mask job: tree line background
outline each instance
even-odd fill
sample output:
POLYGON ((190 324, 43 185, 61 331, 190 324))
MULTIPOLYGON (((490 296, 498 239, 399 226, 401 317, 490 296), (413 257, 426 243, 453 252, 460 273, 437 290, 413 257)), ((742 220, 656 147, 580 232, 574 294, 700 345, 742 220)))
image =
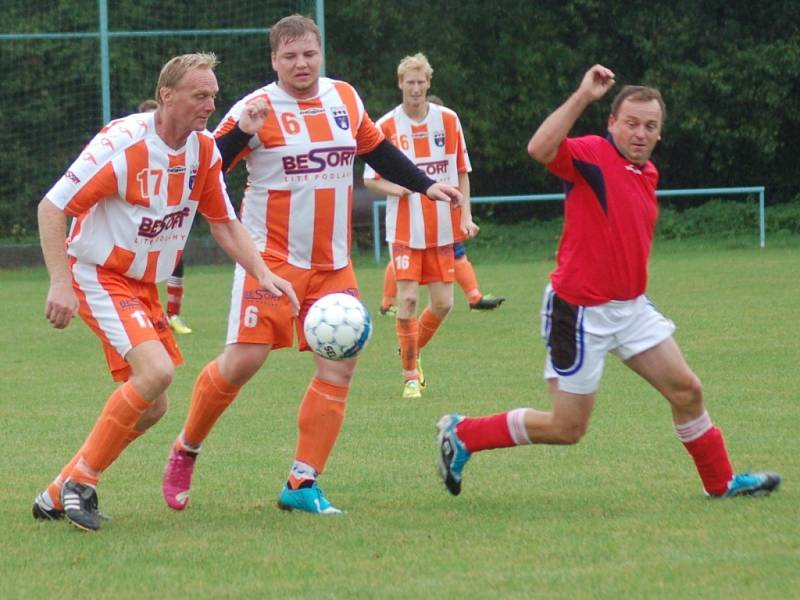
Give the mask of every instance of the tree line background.
MULTIPOLYGON (((618 84, 639 83, 660 87, 667 105, 666 130, 653 158, 661 171, 661 188, 766 185, 768 203, 788 202, 800 195, 800 164, 794 147, 800 137, 800 23, 796 1, 681 1, 670 3, 590 0, 500 1, 489 3, 477 0, 446 1, 329 0, 325 5, 326 65, 328 74, 354 83, 374 120, 401 101, 395 73, 402 56, 424 51, 434 67, 432 90, 461 116, 473 165, 473 195, 542 193, 561 190, 557 181, 527 157, 524 146, 537 125, 575 89, 587 67, 599 62, 615 70, 618 84)), ((0 238, 35 232, 35 205, 102 124, 97 40, 0 43, 0 65, 3 75, 0 108, 0 238)), ((237 38, 221 36, 158 38, 112 41, 112 115, 130 114, 142 98, 152 95, 160 66, 173 54, 208 49, 220 55, 218 119, 237 98, 273 77, 264 35, 237 38)), ((121 0, 110 3, 110 30, 231 27, 267 27, 283 15, 299 10, 313 16, 313 2, 220 0, 203 12, 185 0, 121 0)), ((16 0, 3 4, 3 27, 8 32, 97 30, 96 1, 27 3, 16 0)), ((603 132, 613 89, 608 98, 587 109, 572 134, 603 132)), ((561 210, 557 207, 500 205, 480 209, 498 222, 515 221, 531 211, 561 210)))

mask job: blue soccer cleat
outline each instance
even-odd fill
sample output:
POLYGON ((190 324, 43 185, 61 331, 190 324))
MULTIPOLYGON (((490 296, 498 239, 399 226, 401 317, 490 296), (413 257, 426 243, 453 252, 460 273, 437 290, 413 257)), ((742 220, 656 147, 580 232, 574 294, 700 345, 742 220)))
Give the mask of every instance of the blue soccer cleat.
POLYGON ((778 473, 765 472, 760 473, 741 473, 734 475, 728 485, 728 490, 722 497, 751 496, 765 496, 778 489, 782 481, 781 477, 778 473))
POLYGON ((308 487, 304 487, 294 490, 286 484, 279 495, 278 506, 281 510, 290 511, 297 510, 314 514, 325 515, 342 515, 343 511, 333 506, 326 497, 318 484, 315 480, 312 485, 308 487))
POLYGON ((437 424, 438 433, 437 438, 440 452, 439 469, 440 476, 449 493, 455 496, 459 495, 461 491, 461 485, 464 467, 471 456, 458 436, 456 430, 456 425, 465 418, 459 415, 451 414, 442 417, 437 424))

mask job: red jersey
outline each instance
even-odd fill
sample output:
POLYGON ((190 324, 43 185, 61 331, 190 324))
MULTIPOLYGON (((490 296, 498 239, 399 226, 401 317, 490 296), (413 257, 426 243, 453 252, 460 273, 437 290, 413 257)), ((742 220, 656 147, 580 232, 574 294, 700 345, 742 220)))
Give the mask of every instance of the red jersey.
POLYGON ((566 182, 565 221, 557 255, 557 267, 551 274, 551 282, 557 294, 570 303, 586 306, 598 305, 614 300, 630 300, 646 292, 647 268, 658 211, 655 191, 658 180, 658 171, 650 160, 644 165, 633 164, 618 152, 611 140, 592 135, 578 138, 567 138, 561 143, 556 156, 546 167, 566 182))

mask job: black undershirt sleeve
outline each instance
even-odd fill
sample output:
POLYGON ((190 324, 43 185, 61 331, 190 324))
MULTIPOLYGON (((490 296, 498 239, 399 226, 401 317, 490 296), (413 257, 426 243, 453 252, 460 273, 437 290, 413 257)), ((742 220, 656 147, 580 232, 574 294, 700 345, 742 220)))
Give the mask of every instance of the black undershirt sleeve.
POLYGON ((244 132, 239 128, 238 121, 231 130, 215 139, 218 148, 222 156, 222 171, 226 172, 237 155, 246 147, 253 135, 244 132))
POLYGON ((436 182, 426 175, 398 149, 387 140, 383 140, 375 149, 360 156, 384 179, 416 192, 424 194, 428 188, 436 182))

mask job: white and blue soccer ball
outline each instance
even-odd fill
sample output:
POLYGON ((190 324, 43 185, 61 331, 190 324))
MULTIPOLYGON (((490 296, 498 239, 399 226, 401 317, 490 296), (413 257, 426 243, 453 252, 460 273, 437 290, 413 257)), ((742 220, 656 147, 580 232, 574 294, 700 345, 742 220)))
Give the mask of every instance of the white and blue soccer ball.
POLYGON ((358 299, 346 293, 331 293, 317 300, 309 309, 304 322, 304 334, 311 349, 324 358, 337 361, 354 357, 360 352, 369 340, 372 330, 372 319, 367 307, 358 299))

